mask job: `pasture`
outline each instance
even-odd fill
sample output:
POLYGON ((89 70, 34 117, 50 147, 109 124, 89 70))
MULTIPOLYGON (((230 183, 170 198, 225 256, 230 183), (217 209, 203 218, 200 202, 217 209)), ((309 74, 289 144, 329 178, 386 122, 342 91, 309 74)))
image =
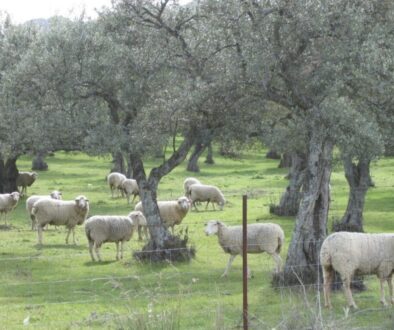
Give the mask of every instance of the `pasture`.
MULTIPOLYGON (((132 252, 143 246, 136 234, 128 244, 124 260, 115 261, 115 243, 104 244, 101 251, 104 262, 91 262, 83 226, 76 228, 77 245, 65 245, 66 229, 50 227, 44 234, 44 246, 37 247, 37 233, 30 230, 31 225, 25 210, 25 197, 21 199, 16 209, 10 215, 11 228, 0 226, 0 329, 213 329, 236 329, 242 325, 242 260, 237 256, 227 279, 220 278, 228 259, 218 244, 216 236, 206 237, 203 231, 205 221, 218 218, 228 224, 240 224, 242 215, 242 194, 248 194, 248 222, 274 222, 281 225, 286 235, 285 247, 281 254, 284 263, 294 224, 294 218, 271 216, 268 211, 270 203, 277 203, 288 182, 284 179, 288 169, 277 169, 278 161, 265 159, 265 150, 249 150, 239 159, 225 159, 215 153, 215 165, 201 164, 201 172, 196 174, 187 172, 185 162, 163 179, 159 187, 158 195, 160 200, 175 199, 183 194, 183 180, 189 176, 195 176, 205 183, 216 185, 221 188, 228 202, 223 211, 203 210, 190 212, 176 230, 177 234, 187 227, 190 243, 196 247, 196 258, 187 264, 141 264, 131 257, 132 252)), ((360 309, 355 312, 344 309, 345 299, 342 292, 334 293, 332 299, 334 308, 330 311, 320 307, 323 300, 322 291, 307 287, 273 288, 270 283, 275 263, 267 254, 249 255, 249 262, 254 276, 249 282, 249 305, 252 329, 310 329, 318 327, 329 329, 392 329, 394 322, 394 307, 382 308, 379 303, 379 283, 375 276, 365 277, 366 291, 353 294, 360 309)), ((49 171, 41 172, 33 186, 28 188, 27 194, 46 194, 55 189, 62 190, 65 201, 83 193, 90 199, 90 214, 127 214, 131 209, 125 198, 111 198, 105 179, 110 167, 110 159, 93 157, 78 153, 59 152, 47 159, 49 171)), ((365 231, 370 232, 394 232, 394 158, 383 158, 372 165, 372 177, 376 186, 368 191, 365 209, 365 231)), ((334 167, 331 180, 332 190, 329 231, 333 220, 341 217, 346 207, 348 189, 339 160, 334 167)), ((30 170, 31 158, 23 157, 18 162, 18 170, 30 170)), ((152 167, 156 160, 151 160, 148 165, 152 167)))

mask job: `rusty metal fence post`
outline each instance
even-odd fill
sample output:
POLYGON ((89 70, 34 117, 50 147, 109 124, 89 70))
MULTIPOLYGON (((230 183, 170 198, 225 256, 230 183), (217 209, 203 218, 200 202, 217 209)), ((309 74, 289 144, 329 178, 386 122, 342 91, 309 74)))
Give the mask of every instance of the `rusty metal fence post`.
POLYGON ((243 208, 242 217, 243 249, 242 253, 243 261, 243 329, 246 330, 248 329, 248 276, 247 253, 247 195, 243 195, 243 208))

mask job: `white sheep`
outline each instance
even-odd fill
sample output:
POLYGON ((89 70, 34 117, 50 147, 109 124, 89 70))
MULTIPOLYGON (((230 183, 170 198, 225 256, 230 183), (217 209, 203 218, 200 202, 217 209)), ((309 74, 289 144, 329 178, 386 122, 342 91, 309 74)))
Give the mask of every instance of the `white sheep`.
POLYGON ((101 245, 106 242, 114 242, 116 245, 116 259, 119 260, 119 241, 121 245, 120 259, 123 259, 124 243, 130 240, 136 227, 136 223, 138 223, 140 219, 144 218, 142 212, 138 211, 133 211, 127 216, 122 216, 98 215, 90 217, 85 224, 85 231, 89 244, 89 251, 92 261, 96 261, 93 252, 93 247, 99 261, 101 261, 100 250, 101 245))
MULTIPOLYGON (((247 253, 259 253, 266 252, 271 255, 276 263, 275 272, 280 272, 282 261, 280 256, 280 252, 283 245, 285 237, 282 229, 279 225, 272 223, 265 223, 247 225, 247 253)), ((242 255, 243 245, 243 233, 242 226, 226 226, 223 222, 216 220, 211 220, 206 224, 205 231, 206 235, 217 235, 219 243, 223 249, 225 253, 229 253, 230 257, 226 268, 221 277, 226 277, 233 261, 237 255, 242 255)), ((251 276, 250 270, 248 268, 248 278, 252 277, 251 276)))
POLYGON ((121 189, 121 184, 123 180, 127 179, 125 175, 121 173, 117 172, 111 172, 107 177, 107 182, 110 188, 112 199, 114 196, 114 190, 120 191, 122 194, 123 197, 123 192, 121 189))
POLYGON ((197 179, 193 177, 189 177, 185 179, 183 184, 184 188, 184 192, 186 197, 191 197, 187 194, 189 194, 189 187, 193 184, 201 184, 201 182, 197 179))
POLYGON ((391 303, 394 304, 392 281, 392 277, 394 269, 394 234, 371 234, 351 232, 336 232, 328 236, 323 242, 320 252, 320 260, 323 272, 325 306, 331 308, 330 292, 335 270, 340 274, 344 287, 344 291, 347 301, 348 306, 357 309, 351 293, 350 284, 354 274, 365 275, 376 274, 380 281, 381 297, 380 302, 386 306, 384 291, 384 282, 387 281, 389 287, 391 303))
POLYGON ((68 244, 68 240, 71 230, 73 235, 73 243, 76 244, 75 237, 75 226, 83 224, 89 211, 89 200, 84 196, 78 196, 72 201, 67 201, 51 199, 40 199, 33 205, 32 214, 35 218, 38 234, 38 244, 42 245, 42 231, 44 226, 48 224, 53 225, 64 225, 69 229, 66 237, 66 244, 68 244))
POLYGON ((137 196, 139 195, 139 188, 136 180, 132 179, 125 179, 121 182, 120 187, 120 189, 123 191, 127 198, 128 204, 130 204, 130 195, 133 195, 132 204, 137 196))
POLYGON ((19 200, 20 196, 19 192, 11 192, 13 193, 0 194, 0 214, 2 215, 4 214, 5 225, 7 225, 7 214, 13 210, 16 206, 19 200))
MULTIPOLYGON (((188 198, 183 196, 173 201, 158 201, 157 203, 159 210, 160 216, 166 228, 167 227, 171 227, 173 234, 174 232, 174 226, 179 225, 187 214, 190 208, 190 202, 188 198)), ((142 204, 140 201, 135 207, 135 211, 143 211, 142 204)), ((140 235, 140 228, 139 230, 139 237, 140 235)))
POLYGON ((35 219, 31 212, 34 204, 36 202, 40 199, 50 199, 50 198, 59 200, 62 199, 62 194, 60 191, 54 190, 48 195, 33 195, 29 197, 26 201, 26 209, 30 217, 31 221, 31 229, 34 230, 36 226, 35 219))
POLYGON ((28 185, 29 187, 34 183, 37 178, 37 173, 35 172, 19 172, 17 177, 16 182, 17 187, 22 187, 21 191, 20 192, 22 197, 25 193, 27 193, 27 189, 28 185))
POLYGON ((225 203, 225 199, 223 193, 216 186, 200 184, 193 184, 188 188, 189 190, 188 195, 197 212, 196 202, 207 202, 205 209, 207 209, 209 203, 211 202, 214 210, 215 208, 214 203, 218 204, 222 211, 225 203))

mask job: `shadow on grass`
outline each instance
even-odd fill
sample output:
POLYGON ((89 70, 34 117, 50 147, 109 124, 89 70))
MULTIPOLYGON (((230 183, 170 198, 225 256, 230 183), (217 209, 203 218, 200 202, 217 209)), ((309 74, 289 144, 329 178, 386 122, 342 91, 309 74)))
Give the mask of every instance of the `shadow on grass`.
POLYGON ((88 267, 97 266, 102 266, 111 264, 119 262, 118 260, 110 260, 106 261, 88 261, 83 264, 88 267))
POLYGON ((11 225, 7 225, 3 224, 5 225, 0 225, 0 231, 8 231, 13 229, 14 227, 11 225))
POLYGON ((79 245, 65 244, 45 244, 41 245, 37 244, 34 246, 37 250, 50 249, 58 249, 77 250, 86 250, 86 246, 79 245))

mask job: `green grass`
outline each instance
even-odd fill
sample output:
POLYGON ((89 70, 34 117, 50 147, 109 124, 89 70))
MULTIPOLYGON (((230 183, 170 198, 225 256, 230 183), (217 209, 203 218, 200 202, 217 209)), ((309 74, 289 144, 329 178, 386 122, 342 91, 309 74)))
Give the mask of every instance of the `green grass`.
MULTIPOLYGON (((229 224, 242 223, 242 194, 248 194, 248 222, 271 221, 280 224, 286 232, 286 245, 281 257, 285 260, 294 224, 294 218, 281 218, 270 215, 267 209, 270 203, 277 202, 287 183, 284 177, 287 171, 277 168, 277 161, 266 160, 262 151, 247 151, 240 160, 215 157, 215 165, 201 164, 201 173, 194 175, 186 172, 184 163, 163 179, 159 187, 159 199, 175 199, 183 194, 183 180, 188 176, 197 176, 201 181, 221 187, 228 201, 223 211, 190 212, 177 229, 188 227, 190 240, 197 250, 197 257, 189 264, 141 264, 131 258, 131 253, 144 245, 134 237, 127 247, 124 261, 115 261, 115 244, 104 244, 102 250, 103 263, 91 263, 82 226, 77 229, 78 245, 65 245, 65 230, 51 228, 44 233, 44 247, 36 247, 37 235, 30 230, 30 223, 25 210, 25 197, 21 200, 11 217, 12 228, 0 227, 0 329, 24 329, 23 320, 29 316, 29 329, 233 329, 241 325, 242 293, 241 258, 236 259, 227 279, 220 278, 228 259, 219 246, 216 237, 206 237, 203 232, 203 224, 209 219, 220 219, 229 224)), ((298 288, 273 288, 270 284, 274 263, 268 255, 249 255, 249 263, 255 276, 249 283, 249 303, 252 329, 283 329, 314 328, 319 312, 318 292, 307 288, 305 294, 298 288)), ((127 214, 131 208, 123 198, 112 199, 105 180, 110 164, 110 158, 90 157, 84 154, 59 152, 48 158, 49 171, 39 173, 39 177, 32 187, 28 187, 28 194, 46 194, 55 189, 62 190, 64 199, 71 199, 80 194, 86 195, 90 200, 91 214, 127 214)), ((342 292, 333 293, 333 311, 322 310, 323 326, 328 329, 370 328, 391 329, 394 323, 393 308, 382 308, 379 304, 379 286, 376 277, 366 277, 367 291, 354 295, 360 310, 346 315, 343 309, 345 302, 342 292)), ((387 158, 373 164, 372 175, 376 186, 368 192, 365 210, 365 230, 371 232, 393 232, 394 158, 387 158)), ((332 198, 330 222, 341 217, 346 207, 348 189, 340 165, 334 168, 332 179, 332 198)), ((19 170, 30 170, 31 160, 28 156, 18 160, 19 170)))

